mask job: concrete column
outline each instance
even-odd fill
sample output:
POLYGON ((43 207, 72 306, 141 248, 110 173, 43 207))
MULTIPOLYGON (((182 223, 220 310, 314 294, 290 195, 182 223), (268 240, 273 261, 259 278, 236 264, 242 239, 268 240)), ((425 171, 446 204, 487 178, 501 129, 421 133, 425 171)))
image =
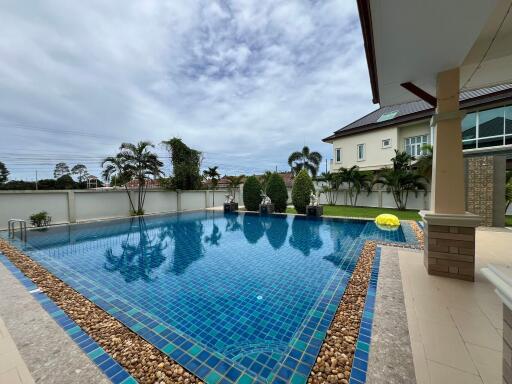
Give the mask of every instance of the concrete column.
POLYGON ((381 208, 382 208, 383 204, 383 193, 382 189, 379 189, 378 192, 378 207, 381 208))
POLYGON ((208 208, 209 206, 209 190, 205 190, 204 193, 205 191, 205 208, 208 208))
POLYGON ((75 196, 75 192, 71 190, 67 192, 68 212, 68 217, 69 223, 76 223, 76 213, 75 196))
POLYGON ((434 146, 432 180, 432 203, 431 208, 435 213, 456 214, 465 213, 464 172, 464 165, 462 148, 461 121, 462 115, 459 110, 459 68, 438 73, 437 86, 437 98, 438 102, 437 109, 432 121, 434 128, 434 146))
POLYGON ((177 198, 177 209, 176 207, 177 212, 181 212, 182 208, 181 210, 181 190, 176 190, 177 198))
POLYGON ((474 280, 475 257, 475 228, 480 222, 480 217, 465 211, 465 183, 464 162, 462 148, 461 121, 464 114, 459 109, 459 68, 438 73, 437 82, 437 105, 436 112, 431 121, 434 132, 434 146, 431 200, 430 211, 420 211, 425 223, 424 262, 427 272, 431 274, 472 281, 474 280))

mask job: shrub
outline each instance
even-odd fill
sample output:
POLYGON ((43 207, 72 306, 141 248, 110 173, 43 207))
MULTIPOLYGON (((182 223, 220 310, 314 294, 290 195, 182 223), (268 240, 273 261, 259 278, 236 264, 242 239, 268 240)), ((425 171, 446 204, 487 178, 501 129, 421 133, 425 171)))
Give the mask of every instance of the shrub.
POLYGON ((51 219, 46 211, 41 211, 30 216, 31 224, 36 227, 41 227, 49 224, 49 223, 51 219))
POLYGON ((243 200, 246 210, 252 211, 256 211, 259 209, 259 205, 261 201, 261 186, 259 182, 255 176, 248 177, 243 186, 243 200))
POLYGON ((307 171, 303 169, 299 172, 294 181, 292 192, 292 202, 297 212, 302 214, 306 213, 306 207, 310 201, 310 194, 314 191, 314 187, 311 179, 307 171))
POLYGON ((274 205, 275 212, 284 212, 286 211, 288 195, 285 183, 282 177, 277 173, 272 173, 268 179, 266 189, 266 193, 271 200, 274 205))

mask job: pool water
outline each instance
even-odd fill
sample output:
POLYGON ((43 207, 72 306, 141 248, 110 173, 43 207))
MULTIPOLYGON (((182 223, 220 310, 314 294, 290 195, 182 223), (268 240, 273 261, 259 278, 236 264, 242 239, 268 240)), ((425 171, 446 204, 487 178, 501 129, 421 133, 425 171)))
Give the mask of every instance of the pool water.
POLYGON ((372 221, 323 219, 312 219, 282 215, 262 216, 248 213, 193 212, 59 227, 41 231, 30 231, 25 252, 61 279, 124 323, 199 377, 209 382, 305 382, 310 372, 365 240, 372 239, 390 242, 405 242, 403 230, 381 231, 372 221))

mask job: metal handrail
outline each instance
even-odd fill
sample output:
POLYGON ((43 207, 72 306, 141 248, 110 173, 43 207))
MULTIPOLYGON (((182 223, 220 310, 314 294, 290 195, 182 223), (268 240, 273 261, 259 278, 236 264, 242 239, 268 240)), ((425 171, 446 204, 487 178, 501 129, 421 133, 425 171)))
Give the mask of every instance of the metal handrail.
POLYGON ((19 228, 21 233, 21 240, 26 242, 27 240, 27 225, 25 220, 21 219, 10 219, 8 222, 8 234, 10 238, 14 238, 15 236, 16 224, 19 224, 19 228))

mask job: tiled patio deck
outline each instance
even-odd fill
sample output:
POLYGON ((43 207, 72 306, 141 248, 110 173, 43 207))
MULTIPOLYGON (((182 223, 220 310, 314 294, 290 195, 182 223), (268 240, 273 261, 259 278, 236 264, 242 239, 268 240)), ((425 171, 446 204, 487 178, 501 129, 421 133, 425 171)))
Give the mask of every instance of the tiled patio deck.
POLYGON ((474 283, 426 275, 422 253, 403 250, 398 251, 414 364, 418 384, 431 383, 497 384, 502 382, 501 374, 502 328, 502 305, 492 286, 481 273, 479 269, 490 263, 503 264, 512 264, 510 247, 512 243, 512 231, 507 229, 477 229, 476 275, 474 283))

